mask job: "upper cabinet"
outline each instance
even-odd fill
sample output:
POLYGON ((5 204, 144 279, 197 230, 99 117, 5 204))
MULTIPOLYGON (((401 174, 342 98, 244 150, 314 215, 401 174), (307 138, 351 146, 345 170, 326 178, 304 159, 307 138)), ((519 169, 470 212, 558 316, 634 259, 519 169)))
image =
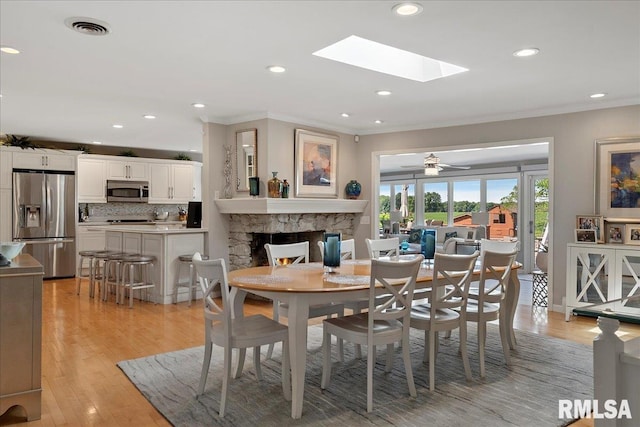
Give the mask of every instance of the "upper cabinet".
POLYGON ((150 166, 150 176, 149 203, 185 203, 195 200, 196 189, 194 185, 194 166, 189 163, 152 163, 150 166))
POLYGON ((78 199, 78 203, 106 203, 106 179, 107 161, 103 159, 93 158, 89 158, 81 155, 78 159, 77 173, 78 177, 77 183, 78 199))
POLYGON ((75 171, 76 159, 76 155, 64 153, 57 150, 41 149, 27 151, 23 150, 13 153, 13 168, 26 169, 54 170, 69 171, 75 171))
POLYGON ((109 160, 107 163, 107 179, 114 180, 149 181, 149 164, 143 161, 119 160, 109 160))

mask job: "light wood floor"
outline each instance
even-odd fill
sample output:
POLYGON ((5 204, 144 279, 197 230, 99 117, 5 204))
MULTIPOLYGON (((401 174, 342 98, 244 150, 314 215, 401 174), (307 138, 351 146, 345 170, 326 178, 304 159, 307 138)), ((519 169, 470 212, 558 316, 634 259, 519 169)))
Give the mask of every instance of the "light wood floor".
MULTIPOLYGON (((133 309, 116 305, 112 300, 107 303, 88 297, 87 287, 83 288, 80 296, 76 296, 74 279, 45 281, 43 297, 42 396, 42 419, 24 424, 24 414, 21 408, 10 410, 0 418, 0 425, 43 426, 169 426, 168 422, 154 409, 116 366, 119 361, 202 345, 204 332, 201 302, 196 302, 189 308, 185 302, 175 305, 156 305, 135 301, 133 309)), ((575 317, 569 322, 565 322, 562 314, 522 305, 517 312, 515 328, 588 344, 598 334, 594 318, 575 317)), ((251 301, 245 305, 245 314, 263 313, 270 316, 271 303, 251 301)), ((640 337, 640 325, 623 324, 621 330, 627 334, 623 338, 640 337)))

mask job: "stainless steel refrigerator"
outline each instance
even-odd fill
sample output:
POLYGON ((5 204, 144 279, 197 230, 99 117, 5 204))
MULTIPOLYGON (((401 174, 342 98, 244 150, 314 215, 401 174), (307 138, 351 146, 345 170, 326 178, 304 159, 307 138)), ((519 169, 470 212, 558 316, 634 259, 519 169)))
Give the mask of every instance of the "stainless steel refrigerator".
POLYGON ((31 170, 13 169, 13 240, 27 242, 22 252, 31 254, 35 258, 44 266, 44 278, 54 278, 73 277, 75 273, 75 177, 74 172, 31 170))

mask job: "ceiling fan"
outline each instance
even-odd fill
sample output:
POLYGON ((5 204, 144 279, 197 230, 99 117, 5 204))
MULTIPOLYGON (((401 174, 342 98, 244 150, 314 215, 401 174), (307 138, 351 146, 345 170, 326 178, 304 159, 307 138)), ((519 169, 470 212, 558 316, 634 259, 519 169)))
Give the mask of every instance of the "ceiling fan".
POLYGON ((424 171, 425 175, 438 175, 438 173, 444 169, 455 169, 466 170, 470 169, 470 166, 460 166, 441 163, 439 157, 437 157, 432 153, 425 157, 423 165, 403 165, 402 168, 407 168, 416 169, 424 167, 424 171))

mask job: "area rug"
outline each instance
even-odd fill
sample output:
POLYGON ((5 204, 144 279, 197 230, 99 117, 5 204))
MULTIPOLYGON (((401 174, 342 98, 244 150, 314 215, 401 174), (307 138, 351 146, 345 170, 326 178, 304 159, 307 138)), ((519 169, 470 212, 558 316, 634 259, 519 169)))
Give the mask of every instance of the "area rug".
POLYGON ((366 413, 366 358, 355 360, 352 344, 345 344, 345 363, 334 360, 331 382, 326 390, 320 390, 322 368, 321 325, 309 327, 306 383, 302 419, 290 419, 291 405, 283 398, 280 373, 280 349, 277 345, 273 360, 263 362, 263 381, 258 382, 254 375, 252 359, 249 351, 242 377, 231 381, 225 417, 221 419, 218 414, 221 385, 222 358, 220 349, 215 346, 204 395, 196 397, 203 355, 203 346, 121 362, 117 365, 161 414, 174 426, 275 426, 292 425, 315 426, 388 426, 557 426, 565 424, 568 420, 558 419, 558 399, 592 399, 592 347, 516 330, 518 349, 512 352, 512 367, 504 365, 497 327, 490 325, 487 341, 486 360, 486 378, 479 379, 476 335, 475 328, 470 329, 469 348, 473 380, 466 381, 458 349, 458 338, 455 332, 450 339, 441 339, 436 368, 436 391, 428 390, 428 366, 422 362, 424 348, 423 332, 412 330, 411 347, 414 376, 418 393, 417 399, 409 396, 400 351, 397 346, 393 371, 387 375, 384 371, 386 349, 378 348, 374 376, 374 411, 366 413))

